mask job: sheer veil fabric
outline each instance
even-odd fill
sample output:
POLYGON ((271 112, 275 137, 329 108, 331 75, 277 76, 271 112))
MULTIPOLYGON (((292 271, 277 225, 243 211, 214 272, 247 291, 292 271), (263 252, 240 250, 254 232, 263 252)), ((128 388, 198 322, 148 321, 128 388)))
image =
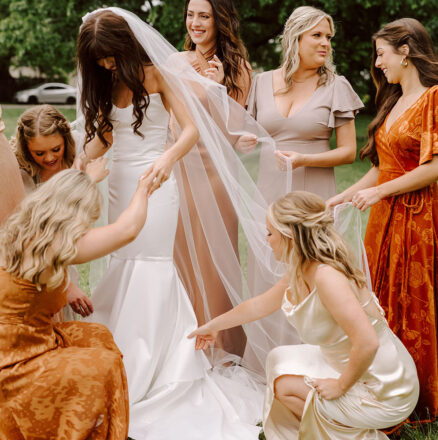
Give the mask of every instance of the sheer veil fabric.
MULTIPOLYGON (((198 74, 188 62, 155 30, 132 13, 119 8, 112 7, 108 9, 124 18, 149 57, 190 115, 199 131, 202 150, 195 145, 181 160, 186 176, 182 179, 180 163, 174 169, 180 195, 180 212, 191 259, 187 264, 192 265, 196 274, 200 274, 195 244, 196 239, 191 228, 191 209, 195 209, 202 225, 210 253, 233 306, 254 295, 262 293, 255 287, 248 288, 245 266, 248 254, 253 255, 252 263, 263 283, 272 286, 284 273, 284 267, 274 260, 271 250, 265 239, 266 233, 265 217, 268 206, 235 150, 234 145, 241 135, 255 134, 259 141, 258 148, 263 156, 275 160, 275 143, 263 128, 241 106, 228 96, 225 87, 198 74), (202 154, 207 154, 211 163, 213 163, 239 220, 239 255, 237 255, 229 235, 203 162, 202 154)), ((245 354, 242 359, 218 349, 211 349, 209 359, 217 368, 230 360, 257 374, 258 379, 264 380, 265 359, 269 351, 281 341, 281 335, 287 332, 289 342, 300 343, 293 328, 282 318, 273 317, 244 326, 247 339, 245 354)), ((206 319, 210 318, 202 277, 198 276, 196 281, 204 299, 206 319)), ((343 212, 351 211, 345 221, 357 225, 358 210, 347 209, 343 212)), ((92 268, 92 286, 106 265, 98 262, 98 269, 92 268)), ((356 237, 352 242, 361 243, 360 232, 357 228, 349 230, 349 235, 356 237)), ((168 136, 178 136, 180 130, 173 117, 173 124, 168 136)), ((78 119, 74 125, 79 130, 84 121, 78 104, 78 119)), ((80 97, 81 79, 79 73, 78 82, 78 96, 80 97)), ((291 183, 285 171, 285 194, 290 188, 286 189, 286 182, 291 183)), ((224 368, 228 374, 234 369, 224 368)), ((363 252, 360 243, 358 253, 363 252)))

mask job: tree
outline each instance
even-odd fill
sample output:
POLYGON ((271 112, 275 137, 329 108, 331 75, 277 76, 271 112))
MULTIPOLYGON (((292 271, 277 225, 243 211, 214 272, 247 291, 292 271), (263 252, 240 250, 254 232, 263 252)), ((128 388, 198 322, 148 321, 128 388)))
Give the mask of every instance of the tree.
MULTIPOLYGON (((366 103, 371 103, 374 90, 368 74, 371 54, 371 35, 384 24, 397 18, 409 16, 416 18, 426 26, 434 40, 438 43, 438 17, 436 13, 436 1, 426 0, 309 0, 235 0, 241 19, 241 33, 254 66, 266 69, 274 68, 280 64, 279 36, 289 15, 296 7, 306 4, 320 8, 333 16, 337 29, 333 45, 338 72, 348 78, 366 103)), ((7 68, 10 64, 33 67, 49 78, 64 77, 75 68, 75 43, 82 16, 102 4, 97 0, 0 0, 0 40, 0 81, 8 76, 7 68)), ((183 21, 183 0, 127 0, 106 2, 107 6, 118 5, 135 13, 158 29, 178 50, 182 49, 186 31, 183 21)), ((11 89, 1 83, 0 92, 11 89)))

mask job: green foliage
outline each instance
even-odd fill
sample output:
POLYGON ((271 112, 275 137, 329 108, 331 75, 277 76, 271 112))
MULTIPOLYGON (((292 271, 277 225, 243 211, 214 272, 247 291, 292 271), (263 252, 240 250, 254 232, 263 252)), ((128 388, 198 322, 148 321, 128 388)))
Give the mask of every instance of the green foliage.
MULTIPOLYGON (((234 0, 241 19, 241 33, 254 66, 269 70, 279 65, 281 56, 278 44, 278 37, 288 16, 297 7, 305 4, 320 8, 332 15, 336 23, 337 31, 333 44, 338 72, 347 77, 367 104, 373 101, 374 89, 369 77, 369 69, 371 53, 371 37, 383 24, 401 17, 414 17, 424 24, 431 34, 434 41, 438 42, 438 17, 436 13, 437 0, 238 0, 234 0)), ((103 5, 100 0, 0 0, 0 65, 32 66, 48 77, 64 76, 74 69, 75 41, 83 14, 103 5)), ((124 1, 105 1, 106 6, 120 6, 133 12, 153 25, 178 49, 182 50, 185 34, 185 26, 183 22, 183 0, 128 0, 124 1)))

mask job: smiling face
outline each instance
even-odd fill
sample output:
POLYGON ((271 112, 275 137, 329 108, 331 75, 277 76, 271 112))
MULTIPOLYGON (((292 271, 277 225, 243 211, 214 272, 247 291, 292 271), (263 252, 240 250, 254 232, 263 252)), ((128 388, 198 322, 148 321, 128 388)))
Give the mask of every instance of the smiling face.
POLYGON ((208 49, 216 44, 217 31, 213 14, 213 10, 209 1, 205 0, 191 0, 188 6, 186 20, 186 27, 191 39, 195 45, 208 49))
POLYGON ((114 56, 108 56, 110 57, 100 58, 96 61, 98 65, 105 68, 107 70, 114 72, 117 70, 116 63, 114 56))
POLYGON ((27 143, 29 152, 36 164, 40 166, 43 171, 47 172, 51 175, 56 173, 64 169, 64 138, 59 134, 54 134, 52 135, 44 136, 40 135, 28 140, 27 143))
POLYGON ((385 40, 377 37, 375 44, 376 54, 375 68, 381 69, 386 78, 387 82, 393 84, 399 84, 406 70, 401 63, 405 55, 396 52, 391 44, 385 40))
POLYGON ((266 239, 272 250, 276 260, 281 261, 283 253, 284 247, 285 242, 280 232, 272 226, 268 219, 266 219, 266 224, 267 232, 266 239))
POLYGON ((322 19, 318 24, 311 29, 305 32, 300 36, 299 45, 300 66, 311 69, 323 66, 331 50, 331 40, 333 32, 327 19, 322 19))

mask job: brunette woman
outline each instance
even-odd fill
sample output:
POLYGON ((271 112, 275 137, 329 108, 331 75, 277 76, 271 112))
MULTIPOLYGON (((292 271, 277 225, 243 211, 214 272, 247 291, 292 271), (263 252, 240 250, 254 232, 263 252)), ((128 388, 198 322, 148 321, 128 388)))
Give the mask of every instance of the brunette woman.
POLYGON ((367 145, 361 150, 361 158, 368 157, 374 166, 363 178, 342 193, 328 201, 329 206, 351 200, 355 206, 363 211, 372 206, 365 237, 365 244, 370 266, 373 288, 386 313, 389 325, 407 347, 415 361, 420 381, 420 397, 415 416, 423 420, 434 419, 438 413, 438 339, 437 318, 438 266, 438 188, 436 182, 438 178, 438 60, 431 37, 416 19, 404 18, 388 24, 373 36, 373 60, 371 71, 377 88, 376 101, 379 112, 369 127, 367 145))
MULTIPOLYGON (((226 86, 229 96, 242 105, 245 104, 251 86, 251 67, 247 60, 247 53, 239 34, 239 19, 232 0, 185 0, 184 17, 187 30, 184 55, 198 73, 226 86)), ((199 323, 204 323, 207 317, 214 317, 232 308, 231 301, 211 255, 203 227, 197 212, 196 204, 188 188, 186 170, 182 165, 179 184, 184 186, 187 195, 186 202, 192 215, 191 224, 193 243, 188 243, 185 237, 183 221, 180 215, 175 244, 175 260, 181 277, 190 297, 199 323), (198 264, 193 264, 193 258, 198 264)), ((238 223, 235 211, 223 185, 214 164, 209 157, 203 146, 199 144, 200 153, 219 209, 219 214, 226 228, 236 255, 238 255, 238 223)), ((242 356, 245 348, 246 338, 242 328, 235 328, 223 333, 216 345, 227 352, 242 356)), ((209 110, 214 118, 214 106, 210 106, 209 110)))

